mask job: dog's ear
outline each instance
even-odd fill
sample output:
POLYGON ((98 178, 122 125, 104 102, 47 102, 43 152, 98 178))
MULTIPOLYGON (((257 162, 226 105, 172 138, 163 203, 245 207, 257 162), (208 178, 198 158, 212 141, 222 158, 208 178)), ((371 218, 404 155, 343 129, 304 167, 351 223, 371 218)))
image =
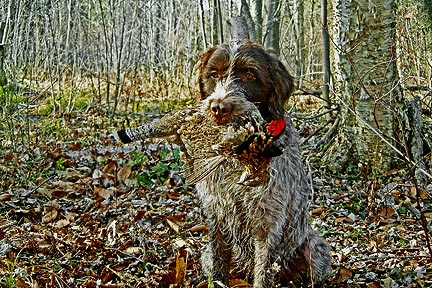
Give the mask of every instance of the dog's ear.
POLYGON ((268 100, 268 108, 270 112, 273 119, 280 119, 284 118, 284 107, 285 103, 289 98, 294 90, 294 81, 292 76, 288 72, 284 66, 277 58, 275 54, 271 52, 267 52, 268 58, 269 68, 272 79, 274 82, 274 91, 270 96, 268 100))
POLYGON ((210 48, 201 54, 197 63, 194 68, 195 72, 195 81, 196 97, 198 101, 201 100, 205 99, 207 96, 205 93, 204 89, 204 85, 203 80, 204 70, 210 58, 216 50, 218 46, 213 46, 215 47, 210 48))

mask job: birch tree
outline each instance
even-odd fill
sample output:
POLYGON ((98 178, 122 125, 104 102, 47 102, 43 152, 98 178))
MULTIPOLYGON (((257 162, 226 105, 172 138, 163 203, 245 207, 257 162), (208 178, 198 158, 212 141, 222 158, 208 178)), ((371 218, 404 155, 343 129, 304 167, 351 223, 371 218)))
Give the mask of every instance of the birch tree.
POLYGON ((338 87, 337 94, 343 108, 340 115, 342 125, 339 136, 339 154, 344 162, 357 163, 364 168, 374 171, 378 171, 389 168, 396 155, 389 145, 393 143, 392 139, 395 125, 395 112, 401 102, 402 94, 399 86, 396 65, 395 45, 397 5, 395 0, 372 1, 366 0, 335 0, 334 5, 334 40, 336 45, 335 54, 335 76, 338 87))
POLYGON ((14 4, 12 0, 9 0, 7 7, 3 7, 3 8, 4 9, 0 10, 4 15, 0 16, 0 87, 6 85, 7 83, 7 79, 4 67, 5 57, 5 49, 6 41, 8 34, 9 26, 11 25, 10 21, 10 17, 13 5, 14 4))

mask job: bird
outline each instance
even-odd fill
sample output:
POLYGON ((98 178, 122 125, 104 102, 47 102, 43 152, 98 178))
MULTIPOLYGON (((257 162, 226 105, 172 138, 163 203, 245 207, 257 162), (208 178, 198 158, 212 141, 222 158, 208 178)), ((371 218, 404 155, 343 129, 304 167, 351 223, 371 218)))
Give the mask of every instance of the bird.
POLYGON ((273 143, 273 136, 265 129, 270 126, 265 122, 258 109, 252 102, 248 101, 241 91, 234 89, 227 89, 227 85, 219 84, 214 93, 194 106, 170 112, 161 118, 137 127, 119 130, 114 133, 114 138, 123 143, 128 143, 142 139, 169 139, 180 146, 186 159, 185 172, 187 184, 196 184, 206 178, 228 159, 235 159, 229 163, 234 163, 244 170, 237 184, 248 186, 257 186, 263 183, 269 177, 268 166, 272 158, 261 155, 273 143))

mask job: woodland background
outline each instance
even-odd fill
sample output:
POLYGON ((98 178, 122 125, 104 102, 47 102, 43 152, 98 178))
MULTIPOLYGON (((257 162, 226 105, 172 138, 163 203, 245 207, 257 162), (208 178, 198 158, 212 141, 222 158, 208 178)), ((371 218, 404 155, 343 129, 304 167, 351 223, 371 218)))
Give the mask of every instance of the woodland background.
MULTIPOLYGON (((430 0, 396 1, 249 1, 205 0, 119 1, 115 0, 65 1, 0 0, 0 287, 207 287, 206 276, 200 274, 199 251, 207 243, 206 226, 192 187, 186 186, 181 175, 182 162, 177 147, 166 143, 141 143, 124 147, 112 142, 109 135, 118 128, 133 126, 172 110, 194 103, 194 66, 200 53, 211 45, 230 40, 228 20, 240 15, 247 20, 251 38, 267 47, 273 47, 296 81, 297 89, 286 107, 302 135, 302 150, 314 195, 311 211, 315 225, 332 245, 333 273, 325 287, 431 287, 432 251, 430 241, 432 212, 431 189, 432 21, 432 4, 430 0), (379 109, 392 116, 386 126, 377 120, 379 109), (373 86, 382 89, 364 98, 364 90, 371 91, 373 86), (382 62, 368 63, 364 59, 374 59, 382 57, 382 62), (387 19, 392 19, 389 25, 375 27, 387 19), (382 163, 373 159, 391 159, 390 163, 382 163), (355 119, 368 119, 369 126, 355 119), (349 160, 344 154, 357 155, 349 160), (384 62, 385 70, 378 69, 384 62)), ((234 273, 230 283, 236 287, 252 287, 234 273)))

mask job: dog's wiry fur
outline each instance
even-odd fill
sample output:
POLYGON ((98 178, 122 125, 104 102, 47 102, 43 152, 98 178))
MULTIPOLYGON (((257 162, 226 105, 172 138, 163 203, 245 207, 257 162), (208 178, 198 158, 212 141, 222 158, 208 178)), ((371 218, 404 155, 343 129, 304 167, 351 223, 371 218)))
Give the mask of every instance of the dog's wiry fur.
MULTIPOLYGON (((319 284, 330 272, 330 262, 329 247, 318 231, 312 230, 308 208, 313 193, 308 185, 300 155, 298 135, 290 120, 287 121, 284 133, 276 139, 284 148, 282 155, 272 158, 268 168, 271 176, 262 185, 255 187, 242 186, 237 184, 243 168, 233 162, 221 165, 211 176, 196 185, 207 217, 210 243, 202 257, 203 270, 210 275, 212 279, 228 285, 232 260, 252 276, 254 288, 277 287, 291 282, 300 287, 319 284)), ((272 53, 249 41, 243 41, 234 45, 225 44, 211 48, 202 55, 197 67, 198 74, 197 81, 198 97, 203 100, 210 95, 218 82, 223 82, 229 78, 233 84, 245 94, 248 100, 256 104, 264 118, 268 120, 284 118, 283 106, 293 89, 293 82, 291 77, 283 66, 272 53)))

